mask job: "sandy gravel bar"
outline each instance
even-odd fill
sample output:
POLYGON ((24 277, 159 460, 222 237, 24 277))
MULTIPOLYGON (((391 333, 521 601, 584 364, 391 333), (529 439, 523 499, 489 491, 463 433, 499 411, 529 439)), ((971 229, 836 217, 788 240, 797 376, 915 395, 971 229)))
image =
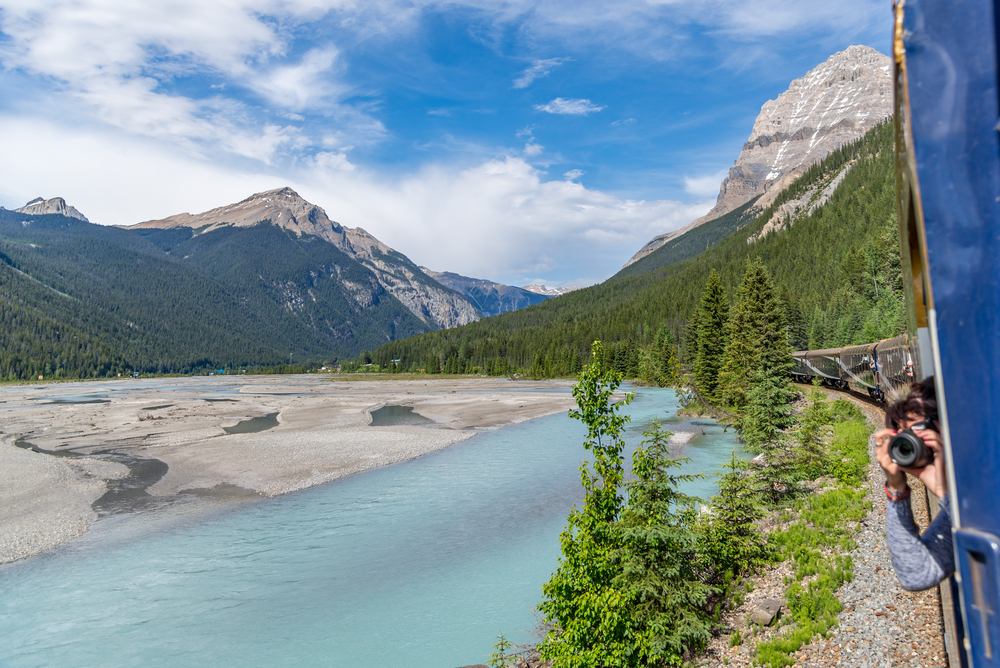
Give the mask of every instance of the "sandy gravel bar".
POLYGON ((215 490, 226 494, 272 496, 324 483, 350 474, 410 459, 467 439, 478 430, 496 428, 573 408, 569 381, 516 382, 484 378, 437 378, 424 380, 342 379, 337 376, 217 377, 8 386, 0 388, 0 564, 40 553, 84 533, 98 517, 90 505, 107 491, 107 481, 129 475, 129 468, 106 460, 109 454, 160 460, 168 465, 167 473, 146 490, 151 495, 167 499, 184 492, 215 490), (414 412, 434 421, 432 425, 370 427, 371 411, 387 405, 411 406, 414 412), (269 417, 271 427, 257 433, 227 433, 225 429, 254 418, 269 417), (31 445, 37 452, 14 445, 31 445))

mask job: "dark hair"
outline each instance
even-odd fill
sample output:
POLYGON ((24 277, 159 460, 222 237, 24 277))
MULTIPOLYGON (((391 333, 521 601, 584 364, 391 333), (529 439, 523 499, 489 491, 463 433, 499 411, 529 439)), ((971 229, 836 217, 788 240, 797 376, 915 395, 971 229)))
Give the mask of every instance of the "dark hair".
POLYGON ((927 422, 929 427, 935 431, 939 431, 937 402, 933 377, 929 377, 920 382, 912 384, 909 393, 901 400, 897 402, 887 409, 885 415, 885 426, 896 430, 900 422, 907 419, 909 415, 914 414, 923 416, 927 422))

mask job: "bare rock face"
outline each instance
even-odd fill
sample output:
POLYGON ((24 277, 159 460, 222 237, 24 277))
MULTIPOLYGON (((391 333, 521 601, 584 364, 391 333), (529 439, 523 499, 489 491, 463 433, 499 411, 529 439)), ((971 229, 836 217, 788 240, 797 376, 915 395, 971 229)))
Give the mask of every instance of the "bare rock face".
POLYGON ((758 195, 763 195, 754 207, 766 208, 783 189, 814 164, 839 147, 860 137, 894 111, 891 58, 867 46, 852 46, 835 54, 801 78, 793 81, 787 91, 764 104, 739 157, 722 183, 716 206, 707 214, 680 230, 655 237, 627 262, 627 266, 651 253, 668 241, 702 224, 730 212, 758 195))
POLYGON ((381 242, 361 228, 347 228, 331 220, 323 209, 306 201, 289 187, 255 194, 240 202, 197 214, 182 213, 168 218, 140 223, 131 228, 167 228, 189 227, 203 234, 225 226, 250 227, 270 222, 299 236, 308 235, 326 240, 373 272, 383 288, 394 296, 416 316, 431 325, 447 329, 480 319, 479 311, 462 296, 441 286, 425 275, 409 259, 381 242))
POLYGON ((54 214, 58 214, 78 219, 86 222, 90 222, 83 214, 74 207, 67 204, 63 198, 57 197, 46 200, 40 197, 29 202, 23 207, 14 210, 17 212, 33 215, 54 214))

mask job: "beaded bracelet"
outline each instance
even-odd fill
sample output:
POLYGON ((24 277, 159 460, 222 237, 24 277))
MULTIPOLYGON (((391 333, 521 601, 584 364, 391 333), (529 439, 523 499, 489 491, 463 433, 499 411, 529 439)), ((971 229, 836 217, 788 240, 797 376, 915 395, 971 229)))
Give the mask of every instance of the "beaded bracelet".
POLYGON ((910 489, 908 485, 904 491, 900 492, 896 492, 888 487, 887 481, 884 486, 886 494, 889 500, 895 502, 899 502, 907 499, 910 495, 910 489))

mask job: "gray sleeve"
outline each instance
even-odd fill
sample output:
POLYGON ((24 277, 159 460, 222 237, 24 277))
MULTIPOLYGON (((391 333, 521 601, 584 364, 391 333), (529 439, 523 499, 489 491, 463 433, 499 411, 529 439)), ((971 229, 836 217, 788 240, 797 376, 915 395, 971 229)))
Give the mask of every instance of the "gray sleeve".
POLYGON ((912 518, 909 498, 899 502, 887 501, 886 516, 886 535, 894 568, 901 585, 907 590, 922 590, 933 586, 952 573, 954 569, 954 557, 949 497, 940 500, 940 512, 922 536, 912 518))

